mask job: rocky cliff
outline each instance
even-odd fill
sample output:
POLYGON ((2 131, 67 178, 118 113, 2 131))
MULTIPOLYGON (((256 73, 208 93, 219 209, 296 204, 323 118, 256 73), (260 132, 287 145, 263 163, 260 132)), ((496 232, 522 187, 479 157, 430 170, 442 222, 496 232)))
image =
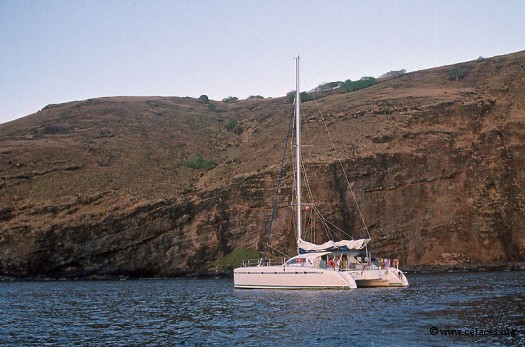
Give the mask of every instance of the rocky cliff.
MULTIPOLYGON (((241 247, 260 250, 264 247, 274 191, 291 106, 285 98, 245 100, 234 103, 211 102, 213 107, 191 98, 149 97, 114 97, 50 105, 35 114, 0 126, 0 276, 70 278, 117 276, 175 276, 209 271, 214 261, 241 247), (206 169, 194 161, 211 162, 206 169)), ((316 135, 305 140, 315 148, 305 154, 310 173, 309 180, 319 209, 356 237, 365 236, 347 183, 339 167, 342 163, 353 185, 377 255, 399 258, 404 265, 462 265, 525 260, 525 51, 513 54, 410 73, 352 93, 332 92, 302 105, 307 119, 303 133, 316 135), (327 127, 338 150, 333 150, 323 131, 327 127), (461 78, 451 78, 451 70, 462 71, 461 78)), ((272 237, 272 246, 293 255, 295 247, 290 195, 292 168, 287 166, 272 237)))

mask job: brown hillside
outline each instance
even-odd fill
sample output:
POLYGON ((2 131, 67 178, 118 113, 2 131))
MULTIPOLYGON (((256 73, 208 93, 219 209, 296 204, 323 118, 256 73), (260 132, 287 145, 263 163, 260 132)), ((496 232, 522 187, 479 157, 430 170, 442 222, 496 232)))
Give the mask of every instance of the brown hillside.
MULTIPOLYGON (((263 249, 282 149, 291 107, 285 98, 240 101, 232 104, 217 103, 215 112, 196 99, 169 97, 113 97, 50 105, 37 113, 0 126, 0 275, 15 276, 77 277, 115 275, 144 276, 153 275, 172 276, 208 270, 213 261, 240 247, 263 249), (212 170, 193 169, 183 164, 192 161, 197 153, 217 164, 212 170), (233 119, 238 125, 229 129, 233 119)), ((458 64, 467 74, 458 80, 448 78, 455 65, 419 71, 351 93, 336 93, 302 104, 308 121, 302 130, 313 148, 307 155, 311 182, 319 209, 357 237, 363 232, 351 197, 337 164, 338 154, 352 180, 378 255, 400 258, 404 265, 434 264, 448 265, 525 260, 525 99, 525 52, 458 64), (324 132, 323 116, 338 150, 334 153, 324 132)), ((271 244, 292 254, 295 248, 290 203, 291 182, 285 180, 271 244)), ((287 167, 286 177, 291 176, 291 168, 287 167)))

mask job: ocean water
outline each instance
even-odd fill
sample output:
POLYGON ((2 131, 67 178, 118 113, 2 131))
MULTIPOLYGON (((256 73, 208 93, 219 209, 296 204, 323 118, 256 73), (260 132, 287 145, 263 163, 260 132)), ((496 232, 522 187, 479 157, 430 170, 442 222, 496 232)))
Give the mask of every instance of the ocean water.
POLYGON ((481 272, 477 273, 420 274, 408 275, 411 286, 407 288, 374 288, 338 291, 234 290, 232 279, 200 279, 46 282, 0 282, 0 345, 24 346, 76 345, 89 346, 171 345, 192 346, 224 345, 257 346, 408 346, 478 345, 525 346, 525 272, 481 272))

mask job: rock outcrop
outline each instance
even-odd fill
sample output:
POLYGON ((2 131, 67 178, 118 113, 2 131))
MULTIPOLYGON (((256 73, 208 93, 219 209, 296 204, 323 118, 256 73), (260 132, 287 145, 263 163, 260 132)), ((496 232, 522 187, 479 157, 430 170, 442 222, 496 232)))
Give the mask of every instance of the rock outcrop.
MULTIPOLYGON (((0 277, 100 278, 118 276, 175 276, 207 272, 215 261, 239 247, 264 249, 278 169, 291 106, 285 98, 240 101, 230 104, 215 102, 212 108, 195 99, 158 97, 118 97, 87 100, 48 106, 37 113, 0 126, 0 277), (196 170, 187 163, 197 154, 214 165, 196 170)), ((366 235, 341 166, 351 181, 376 254, 399 259, 405 265, 449 266, 525 260, 525 51, 513 54, 411 73, 346 95, 334 92, 302 105, 308 122, 304 125, 305 140, 315 148, 305 152, 311 189, 318 207, 339 226, 359 238, 366 235), (461 80, 449 79, 449 71, 456 66, 468 72, 461 80), (328 127, 336 150, 322 133, 328 127)), ((271 238, 273 247, 292 255, 295 249, 291 200, 293 170, 288 164, 271 238)), ((318 242, 326 237, 319 233, 318 242)))

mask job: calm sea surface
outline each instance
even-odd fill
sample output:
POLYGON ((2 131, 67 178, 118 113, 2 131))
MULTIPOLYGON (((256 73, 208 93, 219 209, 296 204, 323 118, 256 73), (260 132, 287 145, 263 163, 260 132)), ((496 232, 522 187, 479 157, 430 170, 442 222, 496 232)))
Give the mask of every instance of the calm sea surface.
POLYGON ((525 345, 525 272, 486 272, 479 273, 421 274, 408 276, 411 286, 407 288, 361 289, 340 291, 235 290, 232 279, 204 279, 49 282, 0 282, 0 345, 98 345, 213 345, 284 346, 309 345, 330 346, 435 345, 525 345))

